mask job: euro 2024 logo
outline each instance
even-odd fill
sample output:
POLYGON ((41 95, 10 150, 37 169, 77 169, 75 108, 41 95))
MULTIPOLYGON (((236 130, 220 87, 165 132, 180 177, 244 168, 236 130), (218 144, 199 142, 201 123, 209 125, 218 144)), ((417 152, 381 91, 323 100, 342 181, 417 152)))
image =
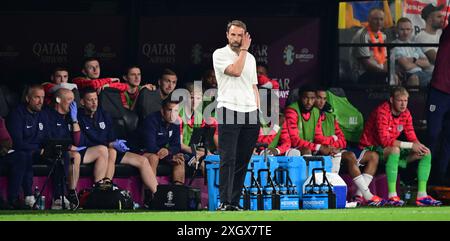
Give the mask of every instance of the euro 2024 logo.
POLYGON ((283 53, 283 57, 285 65, 290 65, 294 62, 295 56, 294 47, 291 45, 287 45, 284 50, 283 53))

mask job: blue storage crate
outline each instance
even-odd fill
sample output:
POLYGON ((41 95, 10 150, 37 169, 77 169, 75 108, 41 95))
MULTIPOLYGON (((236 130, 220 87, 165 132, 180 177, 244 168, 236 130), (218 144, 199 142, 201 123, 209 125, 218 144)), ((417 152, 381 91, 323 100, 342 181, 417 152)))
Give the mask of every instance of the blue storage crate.
POLYGON ((219 169, 220 157, 217 155, 209 155, 205 158, 207 178, 208 192, 208 206, 209 210, 217 210, 220 199, 219 201, 219 189, 218 191, 219 183, 219 169))
MULTIPOLYGON (((208 155, 205 159, 207 175, 208 195, 208 209, 211 211, 215 211, 220 203, 219 188, 219 177, 220 159, 220 155, 208 155)), ((248 165, 248 170, 252 171, 253 173, 257 173, 259 169, 267 167, 264 161, 264 157, 262 156, 253 155, 248 165)), ((247 172, 243 186, 250 187, 251 183, 251 172, 247 172)))
MULTIPOLYGON (((279 156, 277 157, 272 157, 277 160, 279 168, 280 167, 288 170, 289 176, 291 180, 295 186, 296 193, 300 195, 301 198, 302 188, 303 184, 307 177, 306 172, 306 166, 305 161, 302 156, 279 156)), ((284 180, 286 180, 286 178, 284 177, 280 177, 284 180)), ((276 180, 279 182, 282 180, 276 180)))
MULTIPOLYGON (((285 210, 295 209, 295 205, 302 199, 302 187, 308 176, 310 176, 313 168, 323 167, 322 165, 322 161, 309 161, 309 165, 306 165, 306 162, 302 156, 269 156, 266 163, 263 156, 259 156, 253 155, 248 166, 248 171, 243 185, 250 188, 251 184, 251 173, 253 172, 254 177, 258 180, 258 172, 262 169, 269 169, 272 179, 276 169, 280 167, 288 170, 290 178, 295 186, 296 194, 282 195, 280 209, 285 210)), ((218 186, 219 188, 219 167, 220 159, 219 155, 208 155, 205 159, 207 174, 209 199, 208 204, 209 210, 214 211, 216 210, 220 202, 218 186)), ((323 157, 324 167, 327 172, 331 172, 331 168, 332 164, 330 156, 319 157, 315 156, 306 158, 322 159, 323 157)), ((268 187, 267 178, 267 172, 261 172, 260 177, 260 186, 264 188, 268 187)), ((272 208, 270 195, 264 195, 264 209, 269 210, 272 208)), ((257 210, 257 198, 255 194, 251 197, 250 210, 257 210)), ((243 205, 243 198, 242 196, 240 204, 243 205)))
POLYGON ((280 200, 280 210, 299 210, 300 208, 300 195, 281 195, 280 200))
POLYGON ((326 173, 327 172, 331 172, 332 165, 331 156, 303 156, 307 167, 307 173, 306 177, 307 177, 311 176, 312 170, 315 168, 325 168, 326 173), (322 162, 319 160, 323 159, 324 163, 324 166, 322 166, 322 162), (312 161, 307 161, 307 160, 311 160, 312 161))

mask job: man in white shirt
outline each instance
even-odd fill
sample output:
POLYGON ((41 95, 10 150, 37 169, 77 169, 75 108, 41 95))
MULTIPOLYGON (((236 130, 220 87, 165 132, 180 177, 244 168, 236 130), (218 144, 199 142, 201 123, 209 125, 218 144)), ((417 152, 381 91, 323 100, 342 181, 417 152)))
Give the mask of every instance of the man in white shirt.
MULTIPOLYGON (((423 8, 421 15, 424 20, 425 20, 426 24, 425 29, 422 29, 420 33, 415 37, 415 42, 420 43, 426 43, 430 44, 432 43, 439 44, 439 40, 442 33, 442 30, 444 26, 444 15, 441 10, 444 8, 444 4, 436 7, 431 4, 429 4, 423 8)), ((422 48, 423 51, 428 58, 430 63, 434 65, 436 58, 436 54, 439 47, 431 47, 427 46, 422 48)))
POLYGON ((226 35, 229 43, 224 47, 216 50, 213 54, 213 64, 218 86, 217 109, 219 125, 219 153, 220 157, 219 184, 220 205, 218 210, 227 211, 238 211, 243 209, 239 205, 240 198, 247 170, 247 166, 251 156, 258 137, 259 129, 258 117, 259 99, 259 93, 257 87, 257 81, 256 62, 254 56, 247 52, 251 43, 250 35, 247 31, 245 23, 238 20, 234 20, 227 24, 227 30, 226 35))
MULTIPOLYGON (((421 48, 417 47, 397 47, 393 48, 393 54, 394 54, 396 63, 399 68, 399 72, 405 76, 405 82, 407 86, 420 86, 425 87, 429 84, 431 77, 432 69, 430 69, 431 65, 427 57, 423 52, 421 48)), ((411 41, 411 37, 413 29, 412 22, 407 18, 401 17, 397 22, 397 30, 398 38, 391 43, 407 44, 414 43, 411 41)))

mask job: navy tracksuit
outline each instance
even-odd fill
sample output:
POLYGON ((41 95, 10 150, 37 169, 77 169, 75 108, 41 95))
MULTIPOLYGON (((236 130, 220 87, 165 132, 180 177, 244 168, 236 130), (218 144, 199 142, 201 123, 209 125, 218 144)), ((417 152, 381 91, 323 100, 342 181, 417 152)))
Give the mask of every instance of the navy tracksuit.
POLYGON ((108 146, 110 142, 115 141, 116 137, 112 127, 112 119, 109 114, 99 108, 94 114, 93 118, 85 114, 84 109, 79 109, 78 114, 78 119, 81 131, 80 138, 80 143, 77 144, 77 146, 83 146, 90 147, 99 145, 103 145, 108 146))
POLYGON ((25 196, 32 195, 33 174, 32 163, 40 159, 40 151, 48 137, 48 122, 47 115, 42 111, 34 113, 29 112, 24 104, 21 104, 8 116, 7 127, 13 142, 13 149, 15 152, 11 154, 12 163, 11 170, 11 174, 9 180, 9 201, 13 201, 13 199, 17 199, 19 194, 20 185, 22 185, 23 191, 25 196))
POLYGON ((443 92, 432 87, 430 87, 427 103, 427 127, 428 140, 431 153, 435 155, 432 166, 436 181, 443 182, 448 178, 447 174, 450 158, 450 94, 443 92))
POLYGON ((138 130, 141 137, 141 144, 145 152, 152 153, 157 153, 160 149, 164 147, 169 150, 169 156, 165 159, 170 159, 174 155, 180 153, 181 149, 180 138, 180 125, 178 124, 167 123, 163 118, 160 111, 158 111, 150 114, 145 118, 138 130))
MULTIPOLYGON (((49 127, 48 133, 50 139, 67 139, 72 140, 72 126, 69 119, 68 115, 63 115, 59 113, 53 108, 48 108, 43 111, 47 116, 49 127)), ((67 150, 63 154, 63 166, 57 165, 55 169, 52 177, 53 187, 53 195, 54 199, 61 197, 64 192, 64 188, 65 180, 63 183, 62 179, 63 171, 66 177, 68 176, 69 158, 69 154, 67 150), (60 168, 63 167, 63 169, 60 168)))

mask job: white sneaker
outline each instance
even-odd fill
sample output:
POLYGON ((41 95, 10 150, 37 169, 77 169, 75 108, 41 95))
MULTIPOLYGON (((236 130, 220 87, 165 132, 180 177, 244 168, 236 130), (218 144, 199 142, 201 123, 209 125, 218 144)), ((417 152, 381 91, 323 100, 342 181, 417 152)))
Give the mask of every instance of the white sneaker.
POLYGON ((35 197, 31 195, 32 196, 26 196, 24 201, 25 205, 31 207, 32 209, 36 201, 35 197))
MULTIPOLYGON (((53 200, 51 207, 52 210, 62 210, 62 203, 61 198, 57 198, 59 199, 53 200)), ((64 199, 65 209, 70 209, 70 203, 68 199, 64 196, 64 199)))

